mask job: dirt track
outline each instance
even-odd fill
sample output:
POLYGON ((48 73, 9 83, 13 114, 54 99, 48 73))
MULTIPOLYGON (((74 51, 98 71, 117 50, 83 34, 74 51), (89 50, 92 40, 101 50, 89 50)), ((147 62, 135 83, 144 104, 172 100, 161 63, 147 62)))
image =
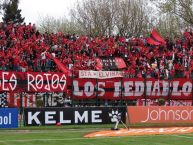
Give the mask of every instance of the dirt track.
POLYGON ((168 128, 164 127, 166 128, 138 128, 122 129, 116 131, 114 130, 104 130, 96 132, 91 133, 84 136, 85 137, 91 138, 92 137, 101 137, 118 136, 131 136, 148 135, 165 134, 180 134, 189 133, 193 132, 193 127, 166 127, 168 128))

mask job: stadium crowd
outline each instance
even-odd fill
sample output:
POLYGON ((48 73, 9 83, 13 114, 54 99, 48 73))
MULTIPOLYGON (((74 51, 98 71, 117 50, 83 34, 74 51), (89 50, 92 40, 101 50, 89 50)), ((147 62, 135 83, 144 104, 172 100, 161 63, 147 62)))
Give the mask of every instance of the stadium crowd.
POLYGON ((76 77, 78 74, 78 70, 95 70, 96 58, 101 56, 110 57, 108 56, 117 57, 122 57, 125 61, 128 67, 122 70, 125 72, 125 77, 132 77, 139 78, 143 77, 152 78, 165 78, 182 77, 189 78, 193 76, 193 34, 192 30, 185 31, 186 35, 181 38, 177 38, 173 41, 166 39, 166 45, 149 45, 146 40, 146 38, 142 36, 138 38, 133 37, 109 36, 110 37, 104 36, 93 37, 89 36, 67 35, 59 32, 55 34, 53 33, 49 34, 47 33, 41 34, 37 29, 35 25, 30 23, 28 24, 17 25, 12 23, 6 24, 2 22, 0 24, 0 70, 5 71, 20 71, 24 72, 28 71, 51 72, 57 72, 59 71, 52 59, 46 57, 46 53, 49 53, 61 61, 69 70, 73 70, 76 77))

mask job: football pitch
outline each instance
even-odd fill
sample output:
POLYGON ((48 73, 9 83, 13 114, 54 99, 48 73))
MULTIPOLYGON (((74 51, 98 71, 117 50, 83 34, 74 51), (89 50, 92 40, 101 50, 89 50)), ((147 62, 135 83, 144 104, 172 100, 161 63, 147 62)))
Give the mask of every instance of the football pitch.
POLYGON ((162 135, 154 135, 136 136, 114 137, 106 137, 88 138, 84 138, 83 136, 89 133, 99 131, 105 129, 110 129, 111 125, 78 125, 74 126, 53 126, 27 127, 23 127, 18 129, 12 130, 0 130, 0 145, 192 145, 193 143, 193 133, 189 134, 182 134, 162 135))

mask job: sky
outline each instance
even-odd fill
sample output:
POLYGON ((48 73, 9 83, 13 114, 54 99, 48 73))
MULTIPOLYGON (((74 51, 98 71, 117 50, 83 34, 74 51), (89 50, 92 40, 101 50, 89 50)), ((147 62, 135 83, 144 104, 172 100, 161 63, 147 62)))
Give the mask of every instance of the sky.
POLYGON ((52 16, 55 18, 63 18, 64 16, 69 17, 69 12, 71 7, 72 9, 75 5, 77 1, 78 0, 20 0, 19 7, 22 11, 21 13, 24 18, 25 16, 25 22, 27 23, 31 22, 36 24, 41 17, 52 16))

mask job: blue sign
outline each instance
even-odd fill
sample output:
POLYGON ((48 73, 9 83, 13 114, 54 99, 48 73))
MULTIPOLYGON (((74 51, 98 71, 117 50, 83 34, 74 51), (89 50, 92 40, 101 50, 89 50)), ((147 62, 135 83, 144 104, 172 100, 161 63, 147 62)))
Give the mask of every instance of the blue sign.
POLYGON ((0 108, 0 128, 18 128, 18 109, 16 108, 0 108))

